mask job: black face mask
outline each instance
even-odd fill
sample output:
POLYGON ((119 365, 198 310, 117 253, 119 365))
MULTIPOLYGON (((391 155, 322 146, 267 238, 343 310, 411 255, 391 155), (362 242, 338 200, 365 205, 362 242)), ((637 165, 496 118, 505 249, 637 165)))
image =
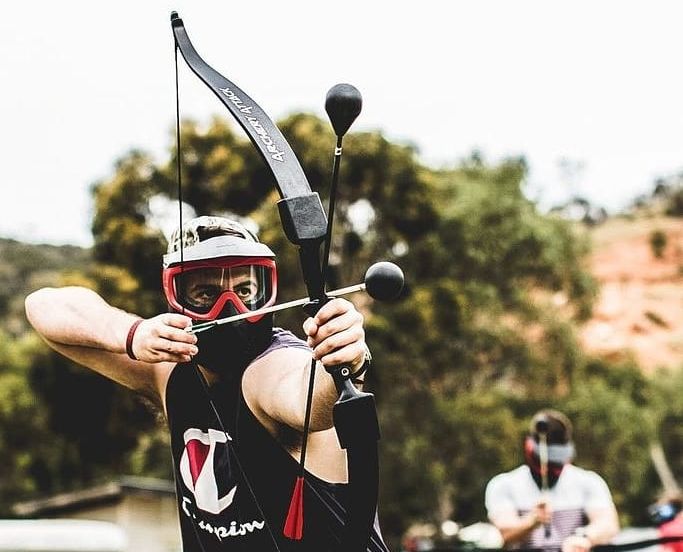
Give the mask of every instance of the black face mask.
MULTIPOLYGON (((203 332, 197 333, 197 342, 198 352, 194 359, 198 364, 219 375, 226 381, 238 378, 255 358, 267 349, 272 339, 273 313, 263 315, 259 321, 252 323, 246 320, 220 325, 203 332)), ((229 303, 216 319, 234 315, 238 311, 229 303)))

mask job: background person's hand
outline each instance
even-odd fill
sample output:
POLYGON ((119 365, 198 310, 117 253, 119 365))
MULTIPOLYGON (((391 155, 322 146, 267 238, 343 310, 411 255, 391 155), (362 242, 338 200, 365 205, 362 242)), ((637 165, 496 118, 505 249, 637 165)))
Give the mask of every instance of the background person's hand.
POLYGON ((536 526, 541 525, 546 525, 550 523, 552 519, 552 508, 548 502, 544 500, 537 503, 532 511, 534 516, 536 520, 536 526))

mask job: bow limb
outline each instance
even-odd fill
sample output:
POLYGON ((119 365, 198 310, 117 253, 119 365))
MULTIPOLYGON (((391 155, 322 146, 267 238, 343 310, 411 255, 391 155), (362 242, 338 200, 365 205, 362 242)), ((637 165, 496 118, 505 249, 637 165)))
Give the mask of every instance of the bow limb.
POLYGON ((181 18, 174 11, 171 20, 176 45, 190 68, 212 91, 229 110, 247 134, 274 174, 281 197, 304 195, 311 192, 306 178, 296 156, 279 130, 262 109, 241 89, 206 63, 199 55, 190 41, 181 18))
POLYGON ((189 67, 211 90, 228 109, 246 133, 273 174, 278 192, 281 198, 278 204, 281 219, 287 238, 300 248, 301 265, 309 297, 320 302, 324 300, 324 283, 320 269, 320 246, 325 239, 327 220, 318 194, 311 191, 310 186, 296 156, 278 128, 256 102, 237 86, 206 63, 199 55, 189 39, 181 18, 174 12, 171 17, 175 43, 189 67))

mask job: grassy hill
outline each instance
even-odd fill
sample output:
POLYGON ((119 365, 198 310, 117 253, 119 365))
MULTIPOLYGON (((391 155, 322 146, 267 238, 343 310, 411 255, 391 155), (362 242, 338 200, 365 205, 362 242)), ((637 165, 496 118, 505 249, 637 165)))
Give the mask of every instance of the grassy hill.
POLYGON ((0 317, 3 321, 3 329, 11 335, 18 335, 24 331, 27 324, 24 317, 23 300, 28 293, 42 286, 60 284, 60 274, 65 270, 75 269, 91 261, 90 249, 67 245, 61 246, 25 243, 14 240, 0 238, 0 317))

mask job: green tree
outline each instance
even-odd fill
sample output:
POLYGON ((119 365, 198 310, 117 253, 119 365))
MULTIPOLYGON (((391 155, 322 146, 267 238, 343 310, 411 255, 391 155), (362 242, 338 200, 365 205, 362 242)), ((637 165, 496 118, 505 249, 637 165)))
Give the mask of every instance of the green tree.
POLYGON ((583 467, 594 470, 603 475, 609 485, 623 525, 646 525, 646 506, 655 500, 659 484, 652 466, 649 454, 650 444, 656 440, 657 412, 653 407, 657 399, 652 384, 634 363, 613 364, 598 360, 590 360, 576 377, 571 394, 561 406, 574 423, 577 448, 577 463, 583 467))
MULTIPOLYGON (((331 261, 331 286, 359 282, 369 264, 379 259, 398 261, 407 276, 402 299, 382 306, 359 294, 355 300, 366 315, 368 340, 374 352, 374 366, 365 380, 376 394, 383 431, 382 448, 383 482, 381 501, 385 533, 394 541, 412 521, 439 521, 448 514, 465 523, 483 518, 483 489, 489 477, 520 462, 520 445, 529 415, 545 405, 563 408, 576 417, 582 462, 606 474, 627 517, 638 511, 648 490, 635 479, 646 472, 646 458, 640 453, 647 435, 668 413, 634 427, 653 399, 648 380, 636 377, 636 371, 586 359, 576 341, 575 324, 589 316, 597 285, 586 269, 587 240, 577 227, 557 217, 544 215, 523 194, 528 169, 523 157, 489 163, 476 153, 452 169, 434 170, 419 164, 415 148, 391 143, 380 132, 362 132, 346 136, 331 261), (629 463, 622 473, 603 465, 614 454, 629 463)), ((165 438, 156 429, 156 417, 127 392, 39 347, 26 370, 49 415, 39 424, 56 436, 55 453, 45 468, 41 488, 57 489, 71 481, 83 454, 90 465, 78 481, 94 480, 112 471, 164 473, 165 438), (67 399, 67 389, 77 390, 87 403, 67 399), (110 441, 103 443, 97 430, 105 428, 110 441), (87 409, 93 410, 91 420, 78 420, 87 409), (94 438, 98 451, 83 446, 94 438)), ((152 202, 177 200, 174 151, 167 162, 156 164, 144 152, 132 151, 117 162, 113 175, 92 187, 95 203, 93 264, 65 274, 63 282, 89 284, 115 305, 148 317, 166 309, 160 288, 161 258, 167 244, 152 202)), ((281 232, 270 175, 247 140, 216 118, 205 128, 191 121, 183 123, 182 182, 184 204, 198 213, 248 216, 258 225, 260 236, 278 254, 279 298, 286 300, 304 295, 297 254, 281 232)), ((327 201, 334 140, 328 124, 311 115, 298 114, 280 123, 314 189, 327 201)), ((277 323, 298 331, 304 314, 294 311, 279 313, 277 323)))
POLYGON ((655 258, 659 259, 663 257, 663 254, 667 244, 667 236, 665 232, 661 230, 655 230, 650 234, 650 238, 649 240, 652 252, 655 258))
POLYGON ((655 398, 651 403, 657 419, 656 438, 661 444, 674 476, 679 484, 683 484, 683 403, 680 398, 683 394, 683 363, 679 366, 668 370, 659 370, 653 379, 655 390, 655 398))
MULTIPOLYGON (((474 460, 482 451, 474 447, 469 474, 463 462, 462 438, 437 449, 431 445, 439 437, 429 427, 460 435, 492 435, 492 444, 504 443, 528 412, 521 412, 501 431, 482 424, 484 419, 498 420, 494 408, 527 394, 532 399, 566 397, 580 361, 571 323, 588 315, 596 286, 583 267, 587 244, 565 221, 541 215, 522 192, 527 169, 524 159, 511 159, 491 166, 475 155, 453 170, 433 171, 419 164, 414 148, 389 143, 380 133, 360 133, 347 136, 333 247, 333 284, 359 281, 368 265, 376 259, 398 259, 408 278, 404 301, 380 307, 368 302, 368 331, 377 366, 367 381, 377 392, 384 432, 392 437, 383 441, 383 466, 395 484, 384 490, 382 502, 390 512, 388 531, 398 535, 410 519, 438 517, 439 505, 450 501, 456 515, 473 518, 481 515, 481 500, 474 506, 474 497, 481 495, 487 472, 497 464, 509 465, 518 452, 497 450, 488 466, 474 460), (406 508, 400 489, 414 489, 412 505, 406 508), (564 301, 562 310, 552 305, 558 295, 564 301), (488 415, 467 416, 475 408, 488 415)), ((258 223, 262 237, 277 252, 283 299, 303 295, 296 253, 281 234, 269 177, 245 140, 235 136, 228 126, 215 120, 205 132, 192 122, 183 125, 183 198, 196 212, 248 215, 258 223)), ((160 194, 174 200, 174 162, 154 168, 145 156, 134 152, 118 164, 115 176, 95 187, 97 210, 94 226, 96 261, 125 271, 136 285, 112 285, 108 297, 122 304, 142 292, 142 310, 157 308, 159 267, 148 261, 160 258, 164 244, 148 206, 150 198, 160 194)), ((311 115, 294 115, 280 123, 313 186, 326 201, 334 138, 327 125, 311 115)), ((278 316, 279 322, 296 329, 304 316, 293 311, 278 316)))

